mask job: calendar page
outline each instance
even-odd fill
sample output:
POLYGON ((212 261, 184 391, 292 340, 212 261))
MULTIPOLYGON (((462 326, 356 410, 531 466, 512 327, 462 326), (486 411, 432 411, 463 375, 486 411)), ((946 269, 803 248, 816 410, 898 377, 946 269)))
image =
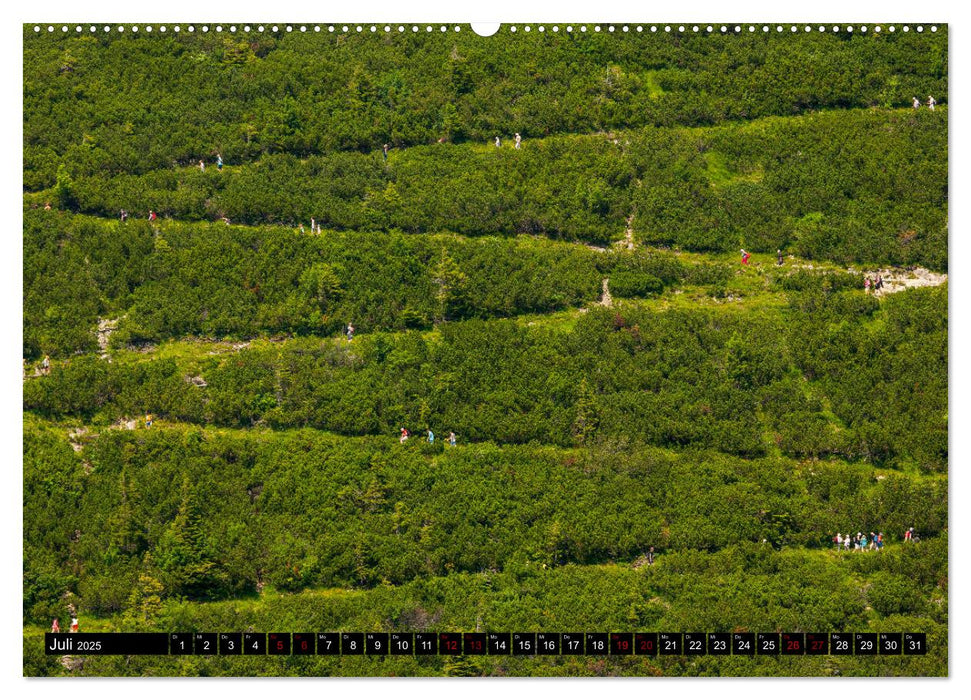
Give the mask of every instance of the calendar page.
POLYGON ((23 675, 28 676, 504 676, 947 676, 948 670, 948 27, 945 22, 799 23, 523 23, 26 23, 23 27, 23 675))

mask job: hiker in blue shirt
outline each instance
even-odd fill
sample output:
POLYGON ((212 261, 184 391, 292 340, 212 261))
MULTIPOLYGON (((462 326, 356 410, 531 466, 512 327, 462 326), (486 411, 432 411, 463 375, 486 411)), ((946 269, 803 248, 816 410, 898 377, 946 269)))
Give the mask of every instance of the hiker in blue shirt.
POLYGON ((217 169, 221 171, 223 166, 223 160, 221 156, 221 154, 217 154, 217 169))
POLYGON ((429 429, 428 429, 427 433, 427 437, 429 444, 434 443, 434 436, 433 432, 429 429))
POLYGON ((456 436, 454 432, 450 432, 449 437, 449 444, 452 448, 456 446, 456 436))

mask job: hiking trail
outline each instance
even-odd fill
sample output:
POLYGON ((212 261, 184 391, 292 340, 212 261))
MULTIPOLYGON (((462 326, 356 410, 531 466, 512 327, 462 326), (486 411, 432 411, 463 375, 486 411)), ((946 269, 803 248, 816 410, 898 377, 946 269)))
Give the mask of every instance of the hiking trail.
POLYGON ((612 298, 611 294, 609 290, 609 278, 604 278, 602 282, 602 296, 599 305, 609 308, 612 307, 612 298))

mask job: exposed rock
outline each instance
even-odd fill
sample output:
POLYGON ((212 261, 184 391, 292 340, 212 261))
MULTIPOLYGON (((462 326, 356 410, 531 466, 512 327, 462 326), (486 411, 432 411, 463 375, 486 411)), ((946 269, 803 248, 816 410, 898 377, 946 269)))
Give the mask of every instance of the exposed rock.
POLYGON ((874 290, 875 296, 882 296, 906 290, 911 288, 931 286, 938 286, 947 282, 947 274, 932 272, 924 268, 917 267, 910 270, 901 268, 882 269, 864 273, 872 279, 878 274, 883 278, 883 288, 874 290))
POLYGON ((97 340, 99 347, 103 353, 107 352, 110 336, 116 330, 119 319, 98 319, 97 330, 97 340))
POLYGON ((70 671, 77 671, 82 669, 84 665, 84 658, 82 657, 64 656, 59 660, 63 667, 70 671))
POLYGON ((605 278, 602 283, 602 296, 599 304, 603 306, 608 308, 612 307, 612 297, 609 290, 609 278, 605 278))
POLYGON ((69 433, 69 442, 72 448, 75 452, 79 452, 82 450, 83 446, 80 440, 88 432, 86 427, 79 427, 69 433))

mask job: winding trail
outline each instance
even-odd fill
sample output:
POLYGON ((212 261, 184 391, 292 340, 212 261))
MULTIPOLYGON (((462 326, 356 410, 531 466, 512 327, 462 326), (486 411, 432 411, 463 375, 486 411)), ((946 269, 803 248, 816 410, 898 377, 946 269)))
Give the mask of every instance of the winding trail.
POLYGON ((599 304, 604 307, 608 308, 612 307, 612 296, 609 290, 609 278, 604 278, 602 282, 602 296, 599 304))

